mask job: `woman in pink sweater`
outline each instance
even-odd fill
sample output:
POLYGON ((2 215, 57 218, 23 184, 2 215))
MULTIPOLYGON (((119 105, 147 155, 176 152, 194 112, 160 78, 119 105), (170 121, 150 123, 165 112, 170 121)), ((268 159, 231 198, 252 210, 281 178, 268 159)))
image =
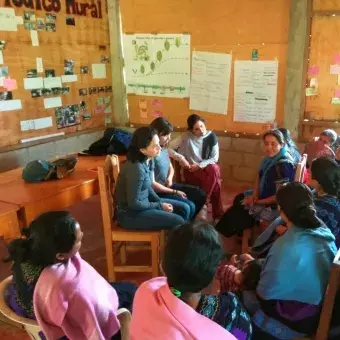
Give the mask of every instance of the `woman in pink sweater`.
POLYGON ((128 284, 110 284, 92 267, 79 255, 83 234, 78 222, 66 211, 54 211, 45 213, 32 222, 29 228, 23 230, 23 238, 14 240, 9 246, 9 260, 13 261, 13 280, 8 303, 17 314, 29 318, 36 319, 46 338, 51 340, 62 339, 78 340, 87 339, 105 340, 110 339, 120 339, 120 325, 116 315, 119 307, 130 307, 136 290, 135 286, 128 284))

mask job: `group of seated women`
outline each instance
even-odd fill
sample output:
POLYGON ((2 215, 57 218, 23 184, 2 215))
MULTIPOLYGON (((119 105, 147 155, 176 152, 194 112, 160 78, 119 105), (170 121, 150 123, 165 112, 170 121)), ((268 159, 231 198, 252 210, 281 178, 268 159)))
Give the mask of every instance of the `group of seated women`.
POLYGON ((8 303, 17 314, 37 320, 42 331, 41 337, 49 339, 121 339, 120 326, 117 316, 118 308, 124 307, 133 311, 130 329, 131 339, 189 339, 218 339, 259 340, 294 339, 313 334, 317 328, 332 262, 340 245, 340 169, 335 159, 320 156, 310 161, 310 175, 308 184, 294 182, 295 171, 300 155, 287 130, 270 130, 263 137, 265 155, 254 188, 237 196, 232 207, 222 212, 220 173, 218 165, 218 144, 216 135, 206 130, 204 120, 195 114, 188 118, 188 131, 168 147, 173 126, 166 120, 158 117, 149 127, 138 128, 134 133, 126 161, 120 172, 116 187, 116 218, 122 227, 133 229, 171 229, 160 266, 163 276, 151 279, 138 288, 128 283, 107 283, 79 254, 83 234, 77 221, 66 211, 47 212, 36 218, 27 229, 23 229, 23 237, 10 243, 8 260, 13 262, 13 281, 9 290, 8 303), (268 227, 255 242, 252 253, 236 256, 224 246, 223 236, 232 237, 263 220, 268 221, 268 227), (214 227, 205 221, 197 221, 198 213, 209 203, 213 204, 213 218, 220 221, 214 227), (177 158, 184 170, 185 184, 174 183, 174 171, 169 157, 177 158), (219 294, 210 294, 214 278, 220 282, 219 294))

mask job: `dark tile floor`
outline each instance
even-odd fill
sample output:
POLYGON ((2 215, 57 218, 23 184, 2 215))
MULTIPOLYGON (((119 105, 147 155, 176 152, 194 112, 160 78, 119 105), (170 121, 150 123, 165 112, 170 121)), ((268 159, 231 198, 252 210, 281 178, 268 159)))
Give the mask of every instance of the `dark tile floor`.
MULTIPOLYGON (((70 211, 73 215, 80 223, 84 233, 83 244, 81 250, 82 257, 87 261, 101 274, 105 277, 107 276, 105 256, 104 237, 102 228, 100 202, 99 197, 96 196, 85 201, 79 203, 69 208, 70 211)), ((4 340, 11 339, 25 340, 29 338, 26 333, 19 328, 9 324, 1 315, 0 320, 0 339, 4 340)), ((117 277, 118 281, 126 280, 139 284, 151 277, 146 273, 124 273, 117 277)), ((232 187, 228 186, 223 189, 223 202, 225 207, 230 205, 235 195, 240 192, 242 188, 238 187, 232 187)), ((142 263, 145 264, 150 255, 147 251, 135 251, 128 255, 128 262, 136 264, 142 263)), ((0 281, 10 275, 10 268, 9 264, 0 263, 0 281)), ((0 260, 6 256, 6 250, 4 244, 0 241, 0 260)))

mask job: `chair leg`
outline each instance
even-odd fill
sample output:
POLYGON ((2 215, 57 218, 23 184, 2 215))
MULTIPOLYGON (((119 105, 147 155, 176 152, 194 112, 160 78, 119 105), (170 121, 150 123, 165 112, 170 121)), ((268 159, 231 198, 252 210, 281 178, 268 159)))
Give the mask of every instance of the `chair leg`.
POLYGON ((166 239, 166 235, 167 237, 166 233, 168 233, 164 230, 162 230, 160 234, 160 251, 163 252, 165 247, 166 239))
POLYGON ((126 242, 122 242, 120 246, 120 260, 122 265, 125 265, 127 261, 126 256, 126 242))
POLYGON ((152 276, 153 278, 159 276, 159 258, 160 260, 159 253, 160 237, 158 236, 154 236, 152 239, 151 243, 151 247, 152 263, 151 262, 152 268, 152 276))
MULTIPOLYGON (((108 281, 111 282, 116 282, 116 277, 114 267, 115 269, 115 264, 116 252, 114 251, 112 251, 112 257, 111 259, 107 258, 108 274, 108 281)), ((114 250, 114 245, 112 241, 112 247, 114 250)))

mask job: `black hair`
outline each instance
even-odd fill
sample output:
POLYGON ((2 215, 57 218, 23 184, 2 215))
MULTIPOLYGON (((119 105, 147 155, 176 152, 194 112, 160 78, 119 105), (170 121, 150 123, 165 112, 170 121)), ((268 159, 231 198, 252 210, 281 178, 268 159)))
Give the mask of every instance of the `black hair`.
POLYGON ((279 128, 278 130, 282 133, 285 142, 290 151, 291 155, 293 158, 295 162, 299 162, 301 157, 300 151, 294 141, 292 140, 291 135, 289 130, 285 128, 279 128))
POLYGON ((326 157, 319 157, 321 158, 314 159, 311 166, 311 171, 312 179, 316 180, 320 185, 325 193, 330 195, 335 196, 340 200, 340 168, 336 161, 330 158, 326 157))
POLYGON ((187 119, 187 126, 188 130, 193 130, 194 125, 198 122, 200 121, 204 123, 205 123, 205 119, 202 117, 196 114, 194 114, 190 115, 187 119))
POLYGON ((76 226, 78 222, 73 218, 69 212, 65 211, 51 211, 42 214, 30 223, 28 228, 22 230, 23 237, 12 241, 8 246, 9 257, 5 260, 6 262, 13 261, 12 271, 13 271, 16 279, 15 283, 18 289, 19 296, 26 302, 30 299, 25 288, 24 276, 20 265, 27 262, 42 269, 58 262, 56 255, 59 253, 68 253, 74 246, 76 239, 76 226))
POLYGON ((333 130, 331 129, 327 129, 323 131, 320 135, 321 136, 325 136, 330 137, 331 145, 332 147, 333 145, 336 141, 338 137, 337 133, 333 130))
POLYGON ((156 130, 150 126, 148 127, 141 127, 135 130, 132 136, 131 142, 128 149, 127 158, 130 161, 134 163, 139 162, 143 162, 147 160, 147 156, 144 155, 140 150, 140 149, 147 148, 150 144, 152 140, 157 133, 156 130))
POLYGON ((280 144, 283 145, 285 144, 285 139, 281 131, 277 129, 273 129, 266 131, 263 135, 263 141, 265 140, 267 136, 271 136, 275 137, 280 144))
POLYGON ((150 126, 158 132, 156 133, 160 136, 166 136, 173 132, 173 125, 166 119, 162 117, 159 117, 157 118, 151 122, 150 126))
POLYGON ((263 260, 259 259, 255 259, 257 260, 252 260, 247 262, 244 266, 242 272, 243 276, 243 280, 242 285, 244 286, 245 290, 248 290, 255 291, 260 280, 262 270, 263 260))
POLYGON ((205 222, 197 221, 181 225, 173 230, 168 239, 165 249, 163 263, 163 269, 168 281, 170 287, 180 291, 182 294, 189 293, 195 293, 199 292, 208 286, 212 281, 223 256, 223 248, 217 232, 212 226, 205 222))
POLYGON ((281 209, 290 221, 297 227, 309 229, 313 228, 317 228, 323 224, 321 220, 316 216, 316 211, 313 202, 314 197, 312 191, 305 184, 298 182, 292 182, 285 185, 279 189, 276 196, 277 203, 281 209))

